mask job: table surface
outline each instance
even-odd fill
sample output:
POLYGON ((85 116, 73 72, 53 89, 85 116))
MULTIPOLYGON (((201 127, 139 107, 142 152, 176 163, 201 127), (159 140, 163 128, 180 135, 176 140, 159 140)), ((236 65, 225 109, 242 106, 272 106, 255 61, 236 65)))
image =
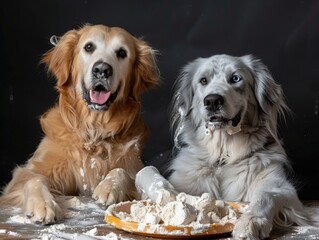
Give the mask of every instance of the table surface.
MULTIPOLYGON (((59 239, 74 239, 81 240, 104 239, 111 239, 115 240, 122 239, 132 239, 136 240, 145 239, 159 239, 157 238, 149 238, 118 230, 105 222, 104 221, 104 214, 105 210, 102 206, 95 203, 92 199, 85 197, 65 197, 63 200, 65 204, 64 209, 65 219, 55 224, 47 226, 35 225, 30 223, 17 208, 4 208, 0 209, 0 239, 40 239, 44 240, 59 239)), ((295 227, 285 230, 274 230, 269 239, 319 239, 319 227, 304 226, 302 227, 295 227)), ((232 239, 230 234, 223 234, 209 239, 232 239)))

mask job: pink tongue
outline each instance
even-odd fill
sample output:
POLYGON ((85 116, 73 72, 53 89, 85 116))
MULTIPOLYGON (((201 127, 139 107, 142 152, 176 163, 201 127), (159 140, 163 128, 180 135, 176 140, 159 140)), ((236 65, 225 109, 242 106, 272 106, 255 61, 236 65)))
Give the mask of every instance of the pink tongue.
POLYGON ((104 91, 98 91, 90 90, 90 98, 92 103, 95 103, 101 105, 103 104, 108 100, 110 96, 110 92, 104 91))

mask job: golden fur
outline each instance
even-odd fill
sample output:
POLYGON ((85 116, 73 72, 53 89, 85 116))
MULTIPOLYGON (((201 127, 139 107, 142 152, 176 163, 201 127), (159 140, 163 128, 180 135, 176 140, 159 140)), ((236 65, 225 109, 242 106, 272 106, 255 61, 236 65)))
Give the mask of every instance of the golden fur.
POLYGON ((143 165, 140 159, 140 153, 147 136, 147 129, 140 116, 141 103, 140 96, 142 92, 154 86, 158 83, 159 78, 154 55, 154 50, 143 41, 134 37, 123 29, 114 27, 110 28, 102 25, 86 25, 79 29, 69 31, 60 38, 55 47, 43 56, 42 62, 46 64, 49 71, 56 77, 59 96, 57 104, 43 115, 40 120, 41 126, 45 135, 34 154, 23 167, 17 167, 14 171, 12 181, 6 186, 0 201, 1 205, 7 204, 22 207, 26 215, 34 222, 44 224, 52 223, 58 218, 62 217, 60 207, 56 200, 55 195, 91 195, 101 203, 108 204, 135 197, 134 177, 143 165), (91 66, 94 61, 105 61, 112 67, 113 73, 109 80, 111 94, 117 94, 114 101, 105 109, 99 110, 91 109, 83 98, 85 89, 90 87, 91 66), (86 52, 83 48, 88 41, 95 46, 96 50, 92 52, 86 52), (116 55, 122 47, 126 52, 127 56, 116 55))

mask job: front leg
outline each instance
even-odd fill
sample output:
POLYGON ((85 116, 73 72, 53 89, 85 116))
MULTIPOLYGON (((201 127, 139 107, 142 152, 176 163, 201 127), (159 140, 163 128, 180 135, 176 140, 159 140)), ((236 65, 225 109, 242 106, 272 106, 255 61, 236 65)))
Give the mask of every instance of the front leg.
POLYGON ((274 204, 273 201, 267 201, 268 206, 265 207, 266 204, 262 204, 262 200, 260 200, 260 204, 255 202, 250 204, 250 206, 246 213, 243 214, 235 225, 232 234, 235 239, 255 240, 262 239, 269 237, 269 235, 272 229, 273 223, 273 217, 270 213, 272 212, 271 208, 274 208, 274 204))
POLYGON ((97 185, 93 193, 92 197, 99 203, 103 204, 108 205, 130 199, 136 195, 135 184, 134 186, 134 181, 123 168, 116 168, 109 172, 107 176, 97 185))
POLYGON ((292 225, 295 221, 295 214, 301 210, 301 205, 294 187, 284 178, 282 176, 281 172, 277 172, 277 175, 260 175, 250 187, 249 194, 249 208, 239 219, 235 226, 232 234, 235 239, 263 239, 269 237, 271 231, 274 223, 274 219, 276 218, 276 223, 282 226, 287 226, 292 225), (289 211, 289 213, 285 213, 285 211, 289 211))
POLYGON ((205 159, 199 153, 195 156, 193 152, 186 148, 182 148, 177 156, 171 163, 169 170, 173 173, 169 176, 168 180, 174 187, 178 192, 184 192, 188 194, 200 196, 202 193, 207 192, 213 195, 217 199, 221 199, 219 188, 219 181, 217 175, 212 173, 212 170, 215 171, 208 163, 201 160, 201 159, 205 159))
POLYGON ((29 169, 19 167, 15 170, 13 178, 10 182, 5 189, 4 194, 1 198, 5 205, 11 205, 15 206, 22 207, 25 215, 29 218, 32 223, 42 224, 44 225, 53 223, 57 220, 62 219, 62 212, 54 197, 50 191, 48 179, 44 176, 40 174, 35 173, 29 169))
POLYGON ((40 177, 31 179, 27 181, 25 185, 24 190, 25 199, 23 208, 27 217, 33 222, 39 224, 51 224, 63 217, 60 207, 56 202, 54 197, 49 190, 47 181, 42 176, 40 177))

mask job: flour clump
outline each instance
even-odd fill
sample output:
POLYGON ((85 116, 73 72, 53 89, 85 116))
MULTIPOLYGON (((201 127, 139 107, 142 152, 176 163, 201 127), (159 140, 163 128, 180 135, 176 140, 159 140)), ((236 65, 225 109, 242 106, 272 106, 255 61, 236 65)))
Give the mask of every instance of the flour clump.
POLYGON ((165 225, 185 225, 189 224, 196 219, 197 212, 195 208, 192 206, 186 203, 187 204, 177 201, 173 201, 168 203, 162 208, 162 209, 160 214, 161 218, 165 225))

